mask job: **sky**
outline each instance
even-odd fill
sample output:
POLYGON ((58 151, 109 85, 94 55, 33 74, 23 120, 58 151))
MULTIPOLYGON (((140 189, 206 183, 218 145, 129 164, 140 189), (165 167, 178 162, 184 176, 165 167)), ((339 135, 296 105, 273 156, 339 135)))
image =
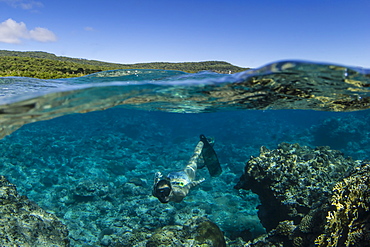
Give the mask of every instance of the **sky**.
POLYGON ((146 62, 161 62, 226 61, 238 66, 252 68, 260 67, 269 63, 284 60, 304 60, 370 68, 370 0, 364 0, 149 0, 65 0, 61 1, 51 0, 0 0, 0 50, 31 51, 43 51, 53 53, 59 56, 64 56, 128 64, 146 62))

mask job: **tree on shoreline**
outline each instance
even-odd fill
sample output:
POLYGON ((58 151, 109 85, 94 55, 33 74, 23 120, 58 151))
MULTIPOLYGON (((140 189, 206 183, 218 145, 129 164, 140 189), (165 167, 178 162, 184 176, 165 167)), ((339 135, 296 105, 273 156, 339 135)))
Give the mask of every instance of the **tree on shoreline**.
POLYGON ((0 50, 0 77, 11 76, 34 77, 32 78, 48 79, 65 78, 82 76, 102 71, 120 69, 154 69, 177 70, 193 73, 204 70, 208 70, 220 73, 234 73, 246 70, 246 68, 238 67, 226 62, 220 61, 190 62, 177 63, 157 62, 148 63, 126 64, 120 64, 110 63, 93 60, 80 59, 76 58, 60 57, 50 53, 42 52, 24 52, 0 50))

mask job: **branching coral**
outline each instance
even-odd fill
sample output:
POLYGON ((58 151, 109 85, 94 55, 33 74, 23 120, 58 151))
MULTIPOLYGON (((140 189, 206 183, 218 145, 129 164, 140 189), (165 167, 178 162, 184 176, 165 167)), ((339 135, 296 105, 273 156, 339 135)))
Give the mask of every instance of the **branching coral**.
POLYGON ((325 226, 325 233, 320 235, 314 242, 320 246, 370 246, 370 163, 363 163, 362 165, 357 167, 351 176, 348 177, 337 183, 333 189, 333 195, 331 199, 331 204, 334 208, 328 212, 327 219, 325 226))

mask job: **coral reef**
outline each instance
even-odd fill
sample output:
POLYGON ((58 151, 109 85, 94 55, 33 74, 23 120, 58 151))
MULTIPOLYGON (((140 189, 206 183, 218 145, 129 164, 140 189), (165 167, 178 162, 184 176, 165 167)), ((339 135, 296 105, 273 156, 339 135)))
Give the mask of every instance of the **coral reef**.
MULTIPOLYGON (((206 116, 174 115, 117 109, 111 109, 106 111, 66 116, 48 121, 27 125, 0 141, 0 174, 7 174, 8 180, 17 185, 21 195, 26 195, 47 211, 51 211, 67 225, 72 246, 108 246, 110 237, 124 235, 128 237, 133 232, 144 229, 151 233, 156 229, 170 225, 181 225, 194 216, 207 217, 221 229, 226 237, 234 241, 241 237, 246 241, 265 232, 258 219, 256 207, 259 203, 257 195, 247 191, 240 192, 233 190, 233 184, 237 181, 240 171, 244 165, 245 156, 254 150, 253 146, 246 148, 242 145, 237 145, 225 137, 216 137, 215 149, 225 170, 218 178, 211 178, 206 169, 200 169, 196 177, 207 179, 201 185, 191 191, 183 203, 163 205, 151 195, 154 173, 160 170, 164 173, 183 168, 192 154, 195 145, 207 122, 206 116), (186 121, 177 121, 176 117, 185 117, 186 121), (173 130, 169 127, 177 125, 177 129, 173 130)), ((207 128, 210 137, 219 130, 207 128)), ((220 117, 214 115, 215 121, 220 117)))
MULTIPOLYGON (((233 190, 245 165, 246 157, 257 156, 261 145, 271 148, 282 142, 299 142, 302 146, 283 144, 279 151, 263 149, 265 157, 255 157, 254 161, 261 161, 261 168, 268 169, 265 182, 261 169, 261 183, 255 183, 255 189, 263 189, 263 184, 270 186, 278 198, 268 202, 277 209, 270 207, 272 216, 266 241, 278 243, 313 243, 318 236, 324 233, 324 225, 329 210, 334 211, 329 200, 334 184, 329 180, 347 172, 344 164, 352 165, 350 159, 344 159, 339 152, 324 148, 310 149, 302 145, 320 144, 319 134, 326 134, 325 139, 333 137, 327 132, 336 127, 336 133, 355 132, 355 140, 346 134, 346 146, 341 151, 347 155, 364 158, 370 151, 369 113, 363 112, 336 114, 308 111, 243 111, 202 114, 172 114, 115 108, 104 111, 69 115, 51 120, 26 125, 0 141, 0 174, 6 175, 10 182, 16 185, 20 195, 26 195, 44 209, 54 214, 67 225, 71 246, 113 246, 114 239, 120 238, 123 243, 143 243, 151 238, 156 229, 173 226, 183 226, 193 217, 206 217, 217 225, 224 234, 227 246, 238 246, 265 233, 258 217, 256 208, 260 203, 258 196, 249 190, 233 190), (218 178, 210 178, 206 169, 200 169, 197 176, 206 178, 205 182, 193 190, 182 203, 164 205, 150 195, 154 173, 158 171, 165 173, 182 168, 190 157, 200 133, 215 137, 215 148, 224 171, 218 178), (287 163, 283 172, 278 169, 281 163, 287 163), (291 197, 277 193, 285 193, 284 188, 291 193, 291 197), (281 213, 281 221, 273 220, 281 213), (321 163, 329 164, 327 168, 320 167, 321 163), (315 132, 314 128, 322 128, 322 132, 315 132), (328 117, 335 119, 325 123, 328 117), (337 165, 341 159, 344 166, 337 165), (277 180, 269 182, 274 175, 277 180), (268 157, 274 154, 280 158, 268 157), (288 209, 280 212, 281 207, 288 209)), ((269 211, 260 206, 259 213, 262 218, 268 219, 269 211)))
MULTIPOLYGON (((337 183, 351 173, 354 168, 359 169, 359 161, 354 161, 350 158, 344 158, 339 151, 331 150, 327 147, 318 147, 314 149, 293 144, 281 143, 276 150, 269 150, 262 146, 260 157, 252 157, 246 164, 244 173, 235 187, 237 189, 250 189, 259 195, 261 203, 258 214, 262 224, 268 230, 267 234, 248 243, 247 246, 311 246, 316 242, 325 243, 325 236, 341 233, 334 231, 329 227, 340 227, 337 223, 324 226, 326 218, 335 216, 330 210, 329 199, 339 197, 335 194, 339 187, 353 190, 346 179, 342 182, 337 183), (325 230, 327 235, 321 235, 325 230), (319 240, 315 239, 320 235, 319 240)), ((368 199, 354 199, 358 198, 369 198, 355 192, 347 193, 341 196, 353 195, 352 200, 356 201, 368 199)), ((352 204, 347 213, 359 215, 352 204)), ((364 215, 362 219, 368 222, 368 216, 364 215)), ((331 199, 334 204, 338 205, 337 199, 331 199)), ((364 185, 358 187, 367 188, 366 181, 364 185)), ((362 212, 368 207, 363 206, 362 212)), ((356 178, 351 176, 351 181, 356 178)), ((340 245, 328 245, 332 246, 342 246, 340 245)))
POLYGON ((54 215, 46 212, 34 203, 30 201, 24 196, 20 196, 17 191, 15 186, 9 182, 4 176, 0 176, 0 246, 69 246, 68 231, 66 226, 54 215))
POLYGON ((105 200, 109 200, 110 191, 109 190, 109 186, 105 183, 99 181, 93 180, 83 180, 77 184, 74 189, 72 195, 74 200, 82 202, 91 201, 96 197, 100 197, 105 200))
MULTIPOLYGON (((201 246, 226 247, 226 242, 222 232, 218 226, 207 218, 196 216, 191 218, 182 225, 168 225, 157 229, 153 232, 143 230, 130 233, 126 233, 120 236, 116 235, 111 237, 107 242, 111 246, 145 246, 149 247, 170 246, 177 246, 181 247, 192 246, 201 246)), ((243 242, 233 242, 229 240, 228 246, 238 246, 235 244, 240 244, 243 242)))
POLYGON ((353 167, 354 163, 350 158, 347 159, 343 157, 341 152, 329 149, 328 147, 320 147, 313 149, 306 146, 302 147, 296 144, 281 143, 276 150, 269 150, 262 145, 259 157, 252 157, 246 164, 244 173, 236 186, 237 189, 250 189, 260 197, 261 203, 258 214, 263 225, 268 231, 274 229, 280 221, 287 220, 292 220, 297 225, 309 211, 322 205, 328 198, 335 183, 347 173, 353 167))
POLYGON ((316 239, 315 243, 320 246, 370 246, 370 163, 366 162, 357 167, 352 174, 336 184, 333 189, 333 194, 330 200, 332 207, 327 214, 324 232, 316 239))

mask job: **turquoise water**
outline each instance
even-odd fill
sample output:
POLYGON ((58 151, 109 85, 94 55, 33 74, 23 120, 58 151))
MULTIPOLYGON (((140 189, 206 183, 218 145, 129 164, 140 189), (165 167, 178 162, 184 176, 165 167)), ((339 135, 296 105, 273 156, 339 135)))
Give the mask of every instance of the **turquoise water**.
POLYGON ((111 235, 127 234, 138 229, 154 230, 165 225, 182 224, 194 215, 206 216, 218 225, 229 239, 246 238, 247 232, 254 237, 264 232, 257 216, 258 197, 252 193, 233 189, 243 171, 244 166, 249 157, 259 155, 259 148, 263 145, 273 150, 281 142, 296 143, 313 147, 326 145, 356 159, 367 159, 370 148, 370 96, 369 92, 370 78, 368 70, 334 65, 288 61, 268 65, 257 69, 229 75, 206 72, 191 74, 178 71, 148 70, 123 70, 103 72, 79 78, 52 80, 42 80, 27 78, 0 78, 1 97, 0 102, 0 174, 5 176, 16 185, 21 194, 25 195, 45 209, 56 214, 69 228, 73 247, 88 244, 95 246, 111 235), (224 172, 219 177, 211 178, 205 169, 199 170, 197 178, 205 177, 206 181, 196 188, 180 203, 162 204, 150 194, 155 172, 160 171, 164 173, 182 169, 191 156, 200 134, 215 138, 215 149, 224 172))

